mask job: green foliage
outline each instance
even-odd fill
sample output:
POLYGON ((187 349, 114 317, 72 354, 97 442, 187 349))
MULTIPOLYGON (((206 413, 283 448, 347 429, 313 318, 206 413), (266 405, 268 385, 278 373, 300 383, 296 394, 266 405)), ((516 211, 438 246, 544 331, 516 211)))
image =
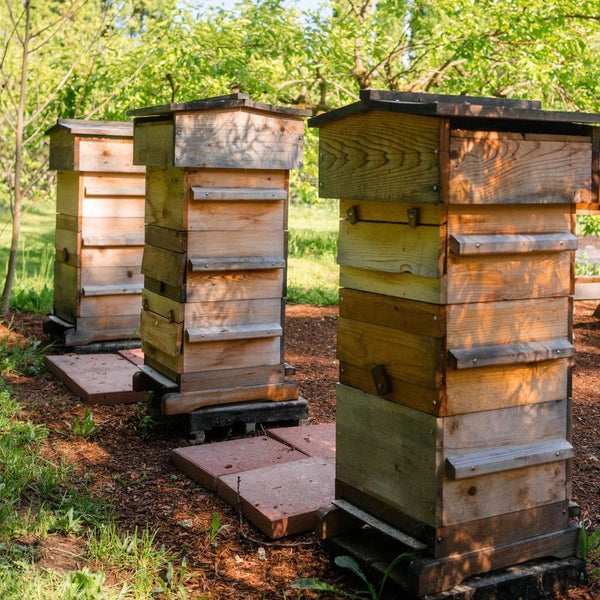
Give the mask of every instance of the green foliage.
MULTIPOLYGON (((51 346, 42 346, 40 340, 20 338, 16 338, 14 343, 10 335, 6 335, 0 338, 0 375, 5 376, 11 374, 36 375, 44 371, 44 359, 51 346)), ((11 320, 7 327, 9 334, 12 332, 13 324, 11 320)))
POLYGON ((591 276, 596 276, 600 275, 600 263, 594 263, 589 261, 587 255, 583 252, 576 261, 575 266, 575 272, 576 276, 580 277, 591 276))
POLYGON ((89 410, 86 408, 82 419, 76 416, 71 426, 72 434, 83 437, 92 437, 100 428, 100 426, 96 425, 89 410))
POLYGON ((585 560, 588 567, 587 575, 594 579, 600 579, 600 567, 591 566, 600 556, 600 528, 599 528, 588 534, 585 526, 582 522, 580 537, 580 551, 581 557, 585 560))
POLYGON ((592 215, 586 215, 582 214, 577 216, 577 231, 578 235, 583 236, 600 236, 600 216, 592 215))
POLYGON ((207 528, 206 531, 207 537, 210 543, 213 547, 217 547, 218 544, 217 537, 223 533, 229 526, 228 524, 221 524, 220 515, 215 511, 212 515, 212 519, 210 528, 207 528))
POLYGON ((369 580, 355 559, 349 556, 339 556, 335 558, 335 564, 341 568, 345 568, 349 570, 362 581, 363 589, 353 593, 347 592, 320 580, 311 578, 302 578, 295 581, 291 584, 292 588, 298 589, 330 592, 342 596, 355 599, 360 599, 366 596, 371 598, 371 600, 381 600, 385 584, 396 566, 400 563, 410 561, 418 557, 417 553, 407 552, 399 555, 392 561, 385 571, 379 588, 376 588, 369 580))

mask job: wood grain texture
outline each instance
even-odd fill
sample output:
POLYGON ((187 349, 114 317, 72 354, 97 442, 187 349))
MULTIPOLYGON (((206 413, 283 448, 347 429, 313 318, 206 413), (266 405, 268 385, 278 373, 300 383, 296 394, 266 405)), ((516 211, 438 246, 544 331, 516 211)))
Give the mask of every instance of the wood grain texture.
POLYGON ((477 235, 450 235, 449 240, 449 247, 451 252, 456 255, 502 254, 509 253, 542 252, 576 250, 578 241, 577 237, 570 233, 529 234, 477 235))
POLYGON ((283 365, 259 365, 248 367, 214 371, 187 372, 178 376, 180 393, 259 385, 270 385, 282 383, 285 379, 285 369, 283 365))
POLYGON ((301 169, 303 157, 304 125, 303 119, 279 115, 267 114, 256 111, 226 109, 175 114, 175 140, 174 165, 181 167, 229 168, 242 169, 301 169))
POLYGON ((55 231, 55 256, 57 261, 68 264, 74 267, 79 267, 81 263, 81 235, 79 232, 56 228, 55 231))
POLYGON ((195 186, 190 189, 191 200, 202 203, 212 201, 226 202, 245 201, 249 202, 266 201, 272 202, 282 200, 287 200, 287 190, 284 188, 262 188, 258 187, 254 188, 216 187, 203 187, 195 186))
POLYGON ((436 524, 436 509, 438 490, 436 475, 437 452, 435 434, 437 430, 436 418, 345 386, 338 384, 337 395, 336 478, 399 508, 412 517, 432 526, 436 524), (369 431, 369 436, 365 436, 365 431, 369 431))
POLYGON ((409 273, 424 277, 434 278, 442 276, 445 254, 445 228, 428 226, 414 228, 403 224, 359 222, 354 224, 342 219, 340 226, 338 249, 338 265, 395 273, 409 273))
POLYGON ((118 294, 91 296, 82 295, 80 301, 79 316, 84 317, 104 317, 112 315, 134 315, 138 320, 141 310, 141 293, 135 294, 118 294))
POLYGON ((81 218, 82 242, 84 246, 143 246, 144 242, 144 232, 143 219, 138 217, 128 218, 96 217, 81 218))
POLYGON ((149 166, 146 171, 146 191, 145 214, 145 224, 178 230, 187 230, 187 225, 185 206, 185 199, 184 174, 183 170, 172 167, 149 166))
POLYGON ((147 276, 175 287, 182 288, 185 280, 186 266, 186 254, 174 252, 153 246, 145 245, 143 254, 141 272, 147 276))
POLYGON ((131 139, 121 139, 115 138, 109 139, 75 138, 75 153, 74 170, 92 172, 113 172, 144 173, 144 166, 133 165, 133 143, 131 139))
POLYGON ((529 204, 582 202, 591 195, 591 142, 526 140, 518 139, 495 132, 473 132, 472 137, 450 137, 450 179, 449 202, 455 204, 522 203, 529 204))
POLYGON ((94 247, 83 247, 81 250, 81 268, 108 267, 117 266, 136 267, 140 270, 143 252, 143 246, 130 246, 126 247, 104 247, 100 248, 94 247))
POLYGON ((388 200, 430 203, 438 203, 439 173, 438 149, 440 144, 438 119, 412 115, 393 114, 379 111, 373 111, 359 115, 352 115, 326 125, 320 129, 319 194, 323 197, 363 200, 388 200))
POLYGON ((85 196, 82 201, 81 212, 82 217, 136 218, 142 221, 144 217, 145 207, 144 197, 134 196, 112 197, 90 196, 85 196))
POLYGON ((54 265, 54 314, 67 322, 74 323, 79 313, 80 271, 75 267, 55 260, 54 265))
POLYGON ((285 206, 284 201, 255 201, 249 202, 244 200, 210 201, 191 201, 188 210, 188 230, 193 231, 222 231, 226 232, 249 231, 283 231, 285 224, 285 206))
POLYGON ((78 217, 81 211, 81 203, 83 196, 83 180, 78 172, 68 171, 58 171, 57 176, 57 202, 56 206, 57 212, 62 215, 68 215, 78 217))
POLYGON ((408 211, 412 209, 418 209, 418 225, 443 225, 447 219, 447 207, 441 204, 430 204, 405 201, 362 201, 341 199, 340 204, 340 219, 348 219, 348 210, 352 209, 357 220, 382 223, 398 223, 409 224, 408 211))
POLYGON ((82 173, 84 195, 88 197, 96 196, 105 197, 109 196, 128 197, 145 197, 145 173, 111 173, 107 174, 89 173, 82 173))
POLYGON ((190 343, 203 343, 217 341, 267 338, 276 337, 280 337, 284 334, 281 325, 276 322, 262 324, 246 324, 223 326, 224 325, 209 327, 185 327, 186 340, 190 343))
POLYGON ((174 158, 174 127, 172 122, 169 118, 162 121, 145 121, 142 119, 134 119, 133 158, 133 163, 137 165, 158 166, 172 166, 174 158))
POLYGON ((176 357, 181 355, 183 351, 183 343, 184 329, 182 323, 172 322, 168 319, 162 316, 144 309, 141 313, 140 324, 140 333, 144 342, 152 345, 166 354, 176 357))
POLYGON ((242 257, 282 257, 286 256, 284 245, 285 238, 282 231, 252 231, 240 231, 233 235, 226 235, 218 231, 196 231, 188 233, 188 253, 190 258, 219 258, 242 257))
POLYGON ((129 286, 134 285, 139 287, 140 291, 143 284, 143 277, 140 271, 139 265, 127 266, 129 265, 121 265, 119 266, 90 266, 82 269, 81 276, 81 284, 82 288, 86 286, 129 286))

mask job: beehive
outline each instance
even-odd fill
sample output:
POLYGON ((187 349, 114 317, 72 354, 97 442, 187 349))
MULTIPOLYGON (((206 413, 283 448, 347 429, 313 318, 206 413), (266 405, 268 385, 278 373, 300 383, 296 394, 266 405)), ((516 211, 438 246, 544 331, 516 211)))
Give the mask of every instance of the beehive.
POLYGON ((145 184, 144 166, 133 166, 133 129, 131 123, 60 119, 48 132, 50 139, 50 168, 57 171, 57 187, 55 252, 54 323, 65 327, 64 343, 69 346, 136 337, 139 327, 142 285, 141 264, 144 239, 143 223, 145 184))
POLYGON ((420 595, 448 589, 467 576, 547 555, 561 557, 575 555, 577 528, 569 524, 570 473, 570 371, 573 349, 571 341, 575 206, 596 197, 597 139, 594 128, 577 123, 600 123, 600 116, 545 111, 535 102, 365 91, 357 103, 311 120, 320 130, 320 195, 341 199, 339 255, 341 291, 338 342, 340 381, 337 397, 337 444, 336 497, 387 522, 427 545, 427 558, 413 565, 413 590, 420 595))
POLYGON ((146 364, 173 382, 179 391, 165 396, 163 407, 166 414, 186 413, 205 406, 250 400, 286 400, 298 398, 297 384, 286 380, 283 347, 289 171, 302 165, 303 119, 307 112, 252 102, 246 94, 233 95, 134 111, 134 162, 147 165, 146 232, 142 271, 144 275, 143 310, 141 321, 142 346, 146 364))

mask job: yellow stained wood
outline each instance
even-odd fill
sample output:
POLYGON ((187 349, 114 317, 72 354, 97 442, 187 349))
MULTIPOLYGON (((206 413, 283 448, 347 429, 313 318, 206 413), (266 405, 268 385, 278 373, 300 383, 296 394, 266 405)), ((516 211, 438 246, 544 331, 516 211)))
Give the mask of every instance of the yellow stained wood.
POLYGON ((424 116, 397 114, 379 111, 372 111, 365 114, 353 115, 325 125, 320 130, 319 193, 321 197, 367 200, 387 200, 430 203, 439 203, 439 162, 440 132, 438 119, 424 116))
POLYGON ((443 299, 441 287, 442 280, 438 278, 428 278, 408 273, 389 273, 353 267, 340 266, 340 286, 359 290, 431 303, 442 303, 443 299))
POLYGON ((55 231, 55 255, 57 261, 68 264, 74 267, 80 266, 81 244, 81 234, 75 231, 71 231, 57 228, 55 231))
POLYGON ((567 434, 567 400, 562 400, 537 403, 447 417, 443 419, 443 441, 444 453, 463 453, 523 444, 533 443, 539 441, 565 438, 567 434))
POLYGON ((189 232, 188 237, 188 258, 226 258, 249 257, 286 257, 285 239, 283 231, 256 231, 252 230, 237 232, 230 236, 218 231, 189 232))
POLYGON ((443 507, 443 526, 485 518, 544 505, 566 499, 566 467, 563 461, 465 479, 453 481, 444 479, 442 503, 443 507))
POLYGON ((360 222, 353 224, 343 219, 340 223, 340 230, 338 246, 338 261, 339 265, 395 273, 409 273, 423 277, 440 277, 443 271, 445 228, 429 226, 414 228, 403 224, 360 222))
POLYGON ((565 296, 554 298, 537 298, 496 302, 457 304, 447 306, 447 348, 469 348, 478 346, 547 340, 563 337, 567 339, 569 330, 569 298, 565 296))
POLYGON ((175 134, 173 124, 169 118, 162 121, 154 121, 146 122, 142 119, 134 119, 134 126, 133 153, 133 163, 137 165, 158 166, 173 166, 174 138, 175 134))
POLYGON ((340 317, 338 322, 337 357, 341 362, 353 364, 369 370, 382 364, 389 376, 419 386, 437 389, 442 385, 442 368, 444 351, 442 341, 436 339, 382 326, 340 317))
POLYGON ((76 136, 75 141, 76 148, 74 170, 78 171, 99 172, 115 172, 144 173, 144 167, 133 165, 133 141, 129 139, 121 139, 117 138, 107 139, 77 138, 76 136))
POLYGON ((297 117, 262 113, 258 111, 233 109, 219 109, 208 111, 175 113, 176 134, 175 138, 174 165, 182 167, 229 168, 240 169, 298 169, 302 167, 304 132, 304 120, 297 117))
POLYGON ((272 269, 269 270, 226 272, 189 273, 186 282, 186 296, 187 302, 204 302, 231 301, 243 299, 282 298, 284 286, 284 269, 272 269))
POLYGON ((523 234, 569 232, 571 228, 571 206, 564 204, 531 207, 527 205, 448 205, 448 235, 495 234, 523 234))
POLYGON ((348 219, 348 211, 353 211, 354 216, 360 221, 370 221, 382 223, 409 223, 408 210, 414 210, 418 211, 418 225, 440 225, 445 223, 447 219, 446 215, 447 207, 441 204, 430 204, 405 201, 397 201, 391 200, 382 202, 374 201, 342 200, 340 202, 340 219, 348 219))
POLYGON ((61 229, 73 232, 81 232, 82 224, 82 220, 80 216, 62 215, 64 214, 57 213, 56 218, 56 229, 61 229))
POLYGON ((90 266, 82 269, 81 278, 81 285, 84 286, 118 285, 123 284, 139 284, 143 287, 143 277, 140 270, 139 265, 122 265, 120 266, 90 266))
POLYGON ((144 309, 141 313, 140 326, 140 333, 143 340, 156 348, 169 355, 177 357, 183 352, 183 326, 181 323, 173 322, 158 314, 144 309))
POLYGON ((82 201, 81 212, 82 217, 101 217, 124 218, 138 218, 141 220, 144 218, 145 204, 143 197, 103 197, 95 196, 89 197, 85 196, 82 201))
POLYGON ((145 197, 145 173, 125 173, 121 174, 115 173, 106 174, 90 173, 83 173, 83 182, 84 194, 89 197, 94 196, 106 197, 109 196, 123 196, 127 197, 134 196, 145 197))
POLYGON ((446 400, 441 414, 450 415, 492 410, 541 402, 564 400, 567 396, 569 359, 558 359, 523 365, 491 366, 478 369, 466 369, 462 370, 446 369, 446 400))
POLYGON ((235 188, 244 188, 287 189, 289 182, 289 174, 287 170, 256 169, 251 170, 239 169, 189 168, 185 170, 185 187, 187 191, 194 187, 235 188))
POLYGON ((81 208, 81 202, 83 195, 83 181, 78 172, 68 171, 58 171, 57 176, 57 213, 63 215, 76 216, 80 216, 81 208))
POLYGON ((569 295, 572 290, 570 272, 571 256, 568 252, 519 255, 457 257, 450 255, 448 259, 446 283, 446 300, 448 304, 561 296, 569 295))
POLYGON ((343 385, 338 385, 336 411, 337 436, 336 461, 336 479, 372 496, 411 517, 431 526, 437 525, 436 515, 438 500, 438 477, 436 472, 439 455, 437 444, 438 420, 433 416, 390 402, 343 385))
POLYGON ((577 142, 510 139, 506 136, 475 132, 471 138, 450 138, 450 167, 449 202, 459 204, 517 203, 528 204, 585 202, 591 192, 591 142, 577 142))
POLYGON ((187 230, 187 223, 185 205, 184 173, 182 169, 171 167, 148 166, 146 172, 145 224, 158 226, 177 230, 187 230))
POLYGON ((189 200, 188 229, 192 231, 279 231, 284 230, 285 205, 283 201, 272 202, 246 201, 199 201, 189 200))
POLYGON ((142 291, 142 303, 143 309, 159 315, 173 322, 180 323, 184 321, 186 303, 182 303, 150 290, 145 287, 142 291))
POLYGON ((108 317, 112 315, 133 315, 139 319, 141 308, 141 294, 126 294, 122 295, 86 296, 80 296, 80 305, 79 316, 84 317, 108 317))
POLYGON ((81 249, 81 268, 108 267, 137 267, 136 271, 141 273, 141 267, 143 251, 143 246, 131 246, 127 247, 99 248, 85 247, 81 249))

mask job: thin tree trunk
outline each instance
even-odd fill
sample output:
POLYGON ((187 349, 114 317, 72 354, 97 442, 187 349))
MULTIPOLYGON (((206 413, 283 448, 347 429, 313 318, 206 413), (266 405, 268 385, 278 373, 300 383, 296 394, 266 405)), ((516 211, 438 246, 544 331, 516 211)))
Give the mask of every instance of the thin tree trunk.
POLYGON ((25 0, 24 4, 25 12, 25 30, 22 45, 23 50, 22 61, 19 102, 17 116, 14 170, 14 196, 13 213, 12 236, 6 278, 0 304, 0 316, 4 316, 8 312, 10 299, 17 265, 19 237, 20 233, 22 209, 22 194, 21 181, 23 166, 24 114, 25 110, 28 60, 30 33, 30 0, 25 0))

